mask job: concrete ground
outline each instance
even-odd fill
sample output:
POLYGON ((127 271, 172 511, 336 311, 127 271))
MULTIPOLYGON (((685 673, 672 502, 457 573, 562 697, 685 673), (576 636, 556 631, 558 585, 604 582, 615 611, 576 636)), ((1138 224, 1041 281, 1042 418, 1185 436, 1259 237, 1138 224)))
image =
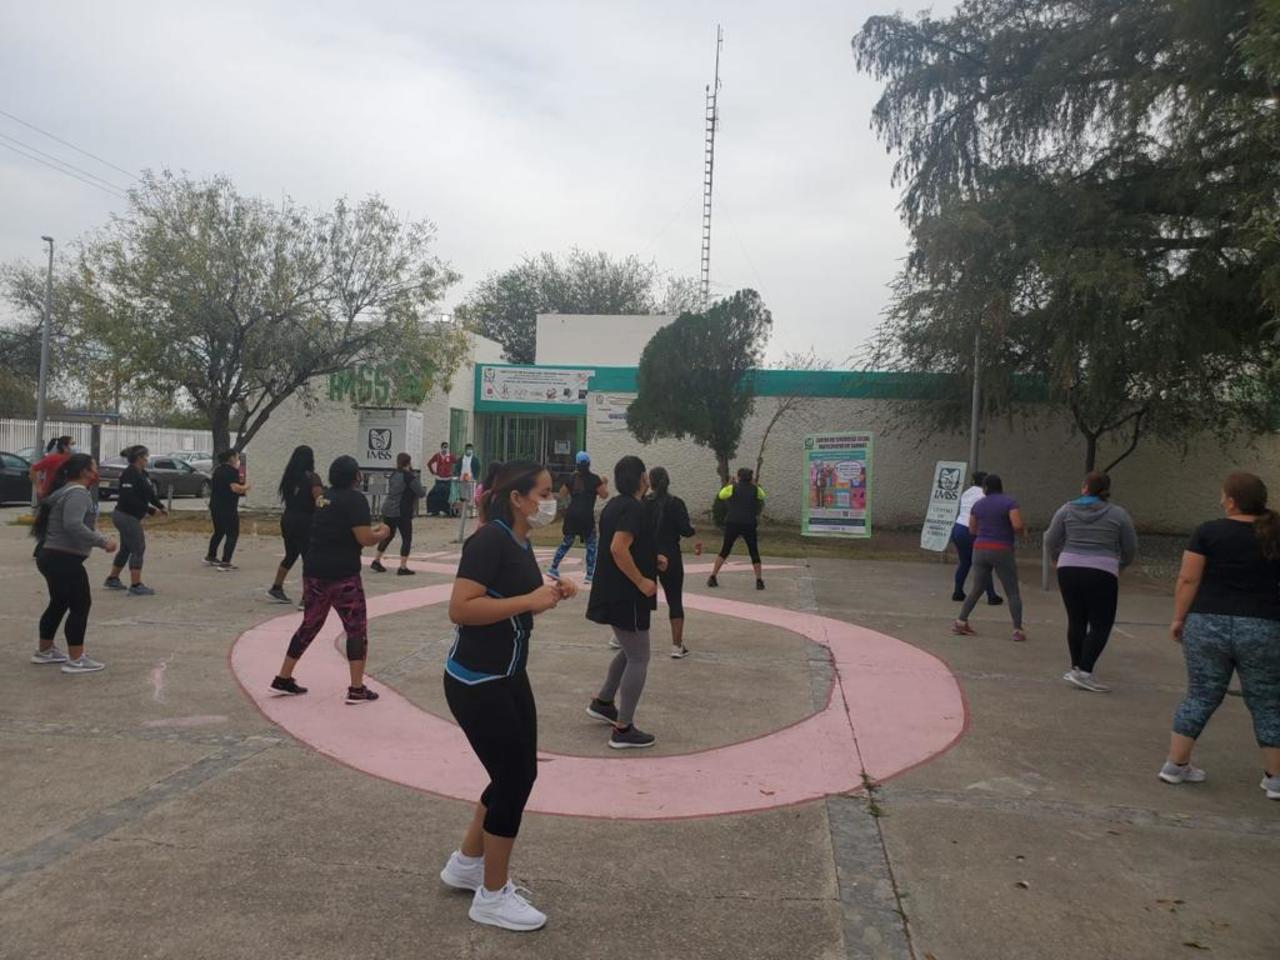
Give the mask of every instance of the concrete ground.
MULTIPOLYGON (((227 653, 242 631, 286 611, 262 598, 279 554, 275 538, 244 536, 233 575, 201 567, 202 539, 194 534, 152 535, 145 577, 159 595, 133 599, 97 589, 108 563, 100 552, 89 563, 96 594, 88 647, 109 669, 79 678, 27 663, 44 594, 23 528, 0 526, 0 607, 8 666, 0 676, 0 958, 516 957, 1045 959, 1276 956, 1280 804, 1263 798, 1248 717, 1239 698, 1229 697, 1203 738, 1197 759, 1211 774, 1202 786, 1169 787, 1155 780, 1183 680, 1180 651, 1165 635, 1170 599, 1155 585, 1126 582, 1119 627, 1099 670, 1115 691, 1095 696, 1064 685, 1063 617, 1056 595, 1039 593, 1035 569, 1024 570, 1029 643, 1010 643, 1006 610, 979 606, 976 638, 951 637, 948 569, 935 563, 816 560, 771 573, 763 594, 741 572, 722 577, 724 597, 856 622, 928 651, 949 664, 968 702, 969 729, 948 752, 868 790, 760 812, 675 821, 587 819, 530 814, 517 848, 513 872, 552 919, 543 932, 516 936, 468 922, 466 897, 443 888, 436 876, 470 814, 467 804, 399 786, 331 760, 268 722, 231 677, 227 653)), ((822 649, 786 630, 690 612, 687 661, 655 657, 640 717, 671 755, 747 740, 803 719, 821 706, 831 675, 822 649)), ((561 754, 605 756, 602 731, 580 715, 610 656, 600 632, 570 603, 540 620, 531 663, 544 748, 561 754)), ((428 711, 447 716, 438 680, 449 627, 440 606, 382 616, 371 623, 371 673, 428 711)), ((370 595, 446 582, 448 577, 424 572, 414 579, 365 575, 370 595)), ((456 524, 422 520, 417 550, 448 551, 456 524)), ((658 621, 655 650, 665 654, 665 627, 658 621)), ((631 757, 613 757, 621 777, 631 757)))

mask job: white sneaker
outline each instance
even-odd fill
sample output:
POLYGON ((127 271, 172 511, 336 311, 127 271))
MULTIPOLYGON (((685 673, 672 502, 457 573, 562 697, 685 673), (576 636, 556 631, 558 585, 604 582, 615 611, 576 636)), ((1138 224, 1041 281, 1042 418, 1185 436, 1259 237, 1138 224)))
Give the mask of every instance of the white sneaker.
POLYGON ((1063 675, 1063 679, 1084 690, 1102 693, 1111 691, 1109 687, 1097 681, 1092 673, 1086 672, 1074 667, 1063 675))
POLYGON ((44 651, 37 650, 30 658, 32 663, 37 664, 53 664, 66 663, 69 659, 67 654, 55 645, 44 651))
POLYGON ((1264 773, 1264 776, 1260 784, 1261 789, 1264 790, 1267 798, 1273 800, 1280 800, 1280 775, 1268 776, 1264 773))
POLYGON ((92 659, 87 655, 83 655, 79 658, 74 660, 70 659, 60 667, 61 672, 68 674, 78 674, 96 672, 105 669, 105 664, 92 659))
POLYGON ((609 648, 616 650, 622 649, 622 646, 615 636, 611 634, 608 641, 609 648))
POLYGON ((475 922, 494 926, 513 931, 526 932, 537 930, 544 926, 547 916, 529 904, 512 882, 508 881, 502 890, 496 893, 490 893, 481 886, 476 890, 468 916, 475 922))
POLYGON ((1169 784, 1194 783, 1200 783, 1206 781, 1207 775, 1205 771, 1195 767, 1188 763, 1184 765, 1178 765, 1166 760, 1158 775, 1159 779, 1169 784))
POLYGON ((462 863, 460 851, 454 851, 450 856, 440 875, 441 880, 450 887, 472 891, 478 890, 483 884, 484 863, 483 858, 479 858, 476 863, 469 865, 462 863))

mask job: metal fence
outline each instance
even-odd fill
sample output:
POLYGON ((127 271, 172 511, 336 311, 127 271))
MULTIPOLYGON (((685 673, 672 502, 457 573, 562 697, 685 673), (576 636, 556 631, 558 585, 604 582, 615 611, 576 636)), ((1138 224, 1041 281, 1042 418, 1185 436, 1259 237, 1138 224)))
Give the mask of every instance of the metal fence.
MULTIPOLYGON (((101 427, 102 456, 113 456, 130 444, 144 444, 155 454, 176 453, 186 451, 203 451, 214 452, 212 432, 205 430, 176 429, 141 425, 108 424, 101 427)), ((15 452, 32 446, 42 450, 50 438, 65 435, 73 437, 77 446, 87 451, 91 447, 91 424, 46 420, 44 440, 36 438, 36 424, 34 420, 12 419, 0 419, 0 450, 15 452)))

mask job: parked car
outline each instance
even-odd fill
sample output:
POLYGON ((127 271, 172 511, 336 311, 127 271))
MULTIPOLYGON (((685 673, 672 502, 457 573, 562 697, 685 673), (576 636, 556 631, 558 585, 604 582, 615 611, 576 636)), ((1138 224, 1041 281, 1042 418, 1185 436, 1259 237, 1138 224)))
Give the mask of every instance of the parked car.
POLYGON ((15 502, 31 503, 32 487, 29 477, 31 461, 21 455, 7 452, 0 452, 0 503, 15 502))
MULTIPOLYGON (((171 456, 160 456, 151 458, 147 470, 161 498, 167 497, 171 485, 175 497, 187 496, 207 498, 211 489, 211 474, 197 470, 185 461, 171 456)), ((100 486, 101 499, 111 499, 118 495, 119 478, 127 466, 127 461, 119 456, 106 458, 99 464, 100 486)))
POLYGON ((177 459, 181 459, 197 470, 211 475, 214 468, 214 457, 212 453, 207 451, 181 451, 167 455, 177 459))
POLYGON ((34 463, 40 459, 42 454, 40 448, 34 447, 28 447, 17 451, 15 455, 27 460, 30 463, 34 463))

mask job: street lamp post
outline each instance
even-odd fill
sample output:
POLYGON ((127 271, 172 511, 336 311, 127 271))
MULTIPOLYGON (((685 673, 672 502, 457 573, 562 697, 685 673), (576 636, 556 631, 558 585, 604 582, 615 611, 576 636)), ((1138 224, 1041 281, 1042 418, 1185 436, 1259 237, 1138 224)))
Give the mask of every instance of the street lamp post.
MULTIPOLYGON (((52 319, 52 277, 54 250, 54 239, 49 236, 42 236, 42 240, 48 244, 48 267, 47 272, 37 399, 36 447, 38 455, 43 452, 45 441, 44 434, 45 428, 49 354, 52 319)), ((35 505, 37 492, 33 486, 31 504, 35 505)))

